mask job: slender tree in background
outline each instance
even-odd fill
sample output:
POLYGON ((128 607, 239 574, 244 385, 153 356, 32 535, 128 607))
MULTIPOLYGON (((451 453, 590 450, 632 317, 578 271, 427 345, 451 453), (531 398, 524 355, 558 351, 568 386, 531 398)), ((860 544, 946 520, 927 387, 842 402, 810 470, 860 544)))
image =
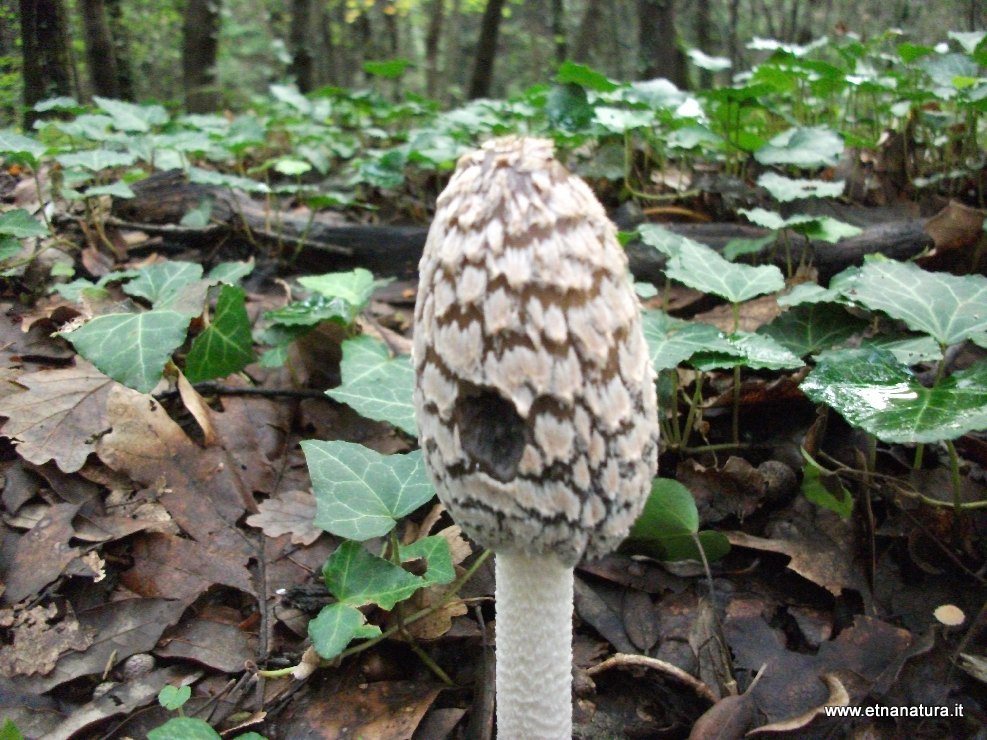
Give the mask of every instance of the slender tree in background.
POLYGON ((81 16, 89 78, 93 94, 110 98, 120 98, 119 78, 116 66, 116 58, 103 0, 79 0, 78 9, 81 16))
POLYGON ((664 77, 683 89, 688 86, 684 61, 677 44, 674 0, 637 0, 637 5, 639 24, 639 53, 641 73, 645 79, 664 77))
POLYGON ((565 10, 563 0, 551 0, 551 6, 552 28, 555 51, 555 56, 556 62, 561 63, 566 60, 567 54, 567 42, 565 22, 565 10))
POLYGON ((439 62, 439 50, 444 17, 444 0, 432 0, 429 11, 429 21, 425 41, 426 96, 437 100, 441 94, 440 86, 441 80, 441 70, 439 62))
POLYGON ((191 113, 204 113, 216 111, 219 104, 216 65, 220 25, 220 0, 189 0, 185 12, 183 34, 182 63, 186 110, 191 113))
POLYGON ((68 49, 65 12, 60 0, 20 0, 21 35, 23 63, 24 101, 26 108, 24 126, 29 129, 39 116, 32 109, 37 102, 52 97, 73 94, 73 77, 68 49))
POLYGON ((129 44, 128 30, 124 21, 121 0, 105 0, 104 4, 113 50, 117 79, 118 98, 131 101, 136 100, 129 44))
POLYGON ((588 63, 593 48, 598 38, 602 17, 601 0, 588 0, 577 31, 572 51, 572 59, 581 63, 588 63))
POLYGON ((481 23, 480 32, 476 50, 473 72, 468 93, 468 99, 482 98, 490 96, 500 23, 505 0, 487 0, 481 23))
POLYGON ((310 28, 312 27, 313 5, 311 0, 292 0, 291 7, 291 18, 289 30, 289 43, 292 60, 288 72, 301 92, 306 93, 314 89, 314 62, 311 46, 310 28))
MULTIPOLYGON (((698 49, 709 55, 714 55, 711 43, 711 13, 710 0, 698 0, 695 6, 696 18, 696 44, 698 49)), ((709 70, 700 69, 700 88, 707 89, 712 87, 713 75, 709 70)))

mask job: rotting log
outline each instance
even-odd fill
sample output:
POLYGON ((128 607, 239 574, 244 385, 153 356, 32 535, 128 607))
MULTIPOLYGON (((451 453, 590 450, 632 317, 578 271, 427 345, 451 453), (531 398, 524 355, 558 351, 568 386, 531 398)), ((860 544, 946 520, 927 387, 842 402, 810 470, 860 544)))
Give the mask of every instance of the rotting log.
MULTIPOLYGON (((191 241, 220 232, 241 234, 292 257, 296 268, 313 273, 363 266, 378 274, 414 277, 429 227, 414 225, 342 224, 318 214, 312 219, 269 209, 244 194, 188 182, 179 170, 158 173, 132 186, 136 197, 114 201, 110 226, 141 229, 177 240, 191 241), (203 228, 180 227, 182 217, 206 198, 212 199, 211 226, 203 228)), ((846 267, 861 264, 866 254, 879 253, 901 260, 913 257, 934 246, 932 239, 924 230, 925 220, 913 219, 878 224, 864 229, 862 233, 833 244, 808 240, 794 233, 789 236, 789 251, 774 245, 763 248, 756 256, 759 262, 775 264, 784 270, 788 263, 810 262, 816 267, 823 282, 846 267)), ((735 223, 702 223, 698 224, 664 224, 666 228, 720 250, 734 238, 757 239, 770 233, 763 229, 735 223)), ((662 284, 665 256, 636 239, 626 246, 631 270, 638 280, 662 284)))

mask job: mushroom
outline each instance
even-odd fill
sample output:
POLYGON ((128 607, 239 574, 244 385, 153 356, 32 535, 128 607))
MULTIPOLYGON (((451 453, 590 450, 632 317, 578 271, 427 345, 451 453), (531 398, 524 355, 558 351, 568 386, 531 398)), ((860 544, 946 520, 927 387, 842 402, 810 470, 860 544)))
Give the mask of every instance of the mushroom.
POLYGON ((455 520, 472 539, 495 553, 497 727, 500 738, 570 738, 572 719, 571 693, 573 568, 580 559, 608 554, 626 535, 643 506, 657 467, 658 432, 654 375, 642 333, 639 309, 614 227, 588 186, 555 160, 551 141, 511 137, 494 140, 461 159, 447 188, 441 193, 422 258, 414 327, 415 409, 426 466, 440 498, 455 520))

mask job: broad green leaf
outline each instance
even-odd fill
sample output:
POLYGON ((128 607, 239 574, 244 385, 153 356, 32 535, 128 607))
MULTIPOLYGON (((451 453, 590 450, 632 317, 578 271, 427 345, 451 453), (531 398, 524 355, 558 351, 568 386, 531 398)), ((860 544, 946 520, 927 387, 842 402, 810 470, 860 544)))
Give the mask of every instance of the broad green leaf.
POLYGON ((713 72, 722 71, 730 68, 732 64, 728 58, 722 57, 710 56, 706 54, 701 50, 697 48, 691 48, 687 53, 690 59, 698 68, 713 72))
POLYGON ((369 553, 359 542, 344 540, 326 562, 323 568, 323 577, 329 590, 340 601, 355 607, 372 603, 386 610, 392 609, 395 604, 408 598, 425 585, 422 578, 389 561, 369 553))
POLYGON ((203 228, 209 225, 214 204, 212 197, 206 196, 196 205, 190 208, 184 213, 180 222, 182 226, 193 228, 203 228))
POLYGON ((934 48, 926 45, 918 45, 907 42, 897 45, 896 49, 899 56, 905 63, 910 63, 924 56, 934 53, 934 48))
POLYGON ((312 169, 312 165, 306 161, 293 158, 281 158, 275 162, 274 167, 275 171, 288 176, 295 177, 300 176, 308 172, 312 169))
POLYGON ((150 105, 144 106, 122 101, 94 96, 93 100, 96 105, 112 117, 114 127, 120 131, 141 133, 149 131, 152 125, 162 125, 168 121, 168 115, 165 109, 159 105, 150 105))
POLYGON ((740 238, 732 239, 723 247, 723 256, 730 261, 735 261, 738 257, 750 254, 757 254, 765 247, 777 240, 777 234, 770 234, 764 237, 753 239, 740 238))
POLYGON ((249 193, 270 193, 270 188, 264 183, 245 177, 225 174, 193 166, 189 168, 189 178, 192 183, 243 190, 249 193))
POLYGON ((52 290, 68 300, 79 301, 84 291, 99 290, 106 294, 104 287, 113 282, 121 282, 138 275, 140 271, 134 270, 123 270, 108 273, 102 276, 94 283, 88 280, 80 278, 68 283, 55 284, 52 290))
POLYGON ((947 37, 958 42, 965 52, 969 53, 973 53, 976 49, 987 36, 987 32, 983 31, 962 32, 952 31, 947 32, 947 37))
POLYGON ((395 79, 401 76, 411 64, 410 60, 401 58, 383 61, 369 61, 363 63, 363 70, 368 74, 386 79, 395 79))
POLYGON ((766 145, 757 150, 754 155, 758 162, 768 165, 791 165, 803 168, 815 168, 835 165, 843 153, 844 143, 839 134, 832 130, 824 127, 791 128, 776 136, 766 145))
POLYGON ((888 352, 857 349, 833 351, 820 356, 816 367, 801 384, 802 391, 815 403, 824 403, 838 412, 850 423, 889 443, 929 443, 956 438, 972 430, 987 428, 987 362, 982 361, 941 381, 933 388, 925 388, 911 372, 888 352))
POLYGON ((583 87, 574 83, 568 83, 555 85, 548 95, 545 106, 545 110, 551 124, 567 131, 578 131, 588 126, 592 119, 594 110, 583 87))
POLYGON ((843 194, 845 186, 845 181, 832 182, 820 180, 796 179, 785 177, 773 172, 765 172, 757 180, 758 185, 765 188, 778 202, 785 202, 812 197, 837 197, 843 194))
POLYGON ((732 351, 726 354, 717 349, 702 351, 695 354, 690 361, 693 366, 703 371, 740 366, 755 369, 766 369, 775 370, 800 368, 804 364, 801 359, 784 346, 770 337, 748 332, 738 331, 723 337, 730 344, 732 351))
POLYGON ((345 325, 350 323, 352 316, 352 309, 346 302, 340 299, 328 299, 324 296, 316 294, 304 300, 291 303, 281 308, 265 312, 264 319, 286 326, 311 327, 328 320, 335 320, 339 323, 345 325))
POLYGON ((987 330, 987 279, 980 275, 956 276, 950 274, 928 272, 911 263, 904 263, 882 258, 868 257, 857 278, 843 290, 844 296, 873 310, 879 310, 903 322, 911 329, 927 333, 942 345, 949 345, 964 341, 987 330))
POLYGON ((250 320, 245 307, 245 291, 239 287, 224 284, 218 296, 215 314, 209 326, 195 338, 186 359, 185 374, 191 383, 227 376, 241 370, 254 359, 250 320))
POLYGON ((683 236, 674 246, 664 247, 668 242, 662 238, 655 239, 655 228, 641 228, 642 240, 664 252, 669 257, 666 267, 667 276, 697 290, 718 295, 733 303, 739 303, 763 294, 775 292, 784 288, 784 278, 780 270, 773 265, 753 266, 729 262, 711 248, 683 236))
POLYGON ((440 535, 434 535, 419 540, 409 545, 400 547, 401 561, 405 563, 416 558, 424 558, 427 564, 427 569, 423 576, 423 585, 443 585, 451 582, 456 576, 448 541, 440 535))
POLYGON ((395 526, 397 520, 417 509, 432 498, 434 491, 427 477, 421 451, 404 454, 382 455, 359 444, 337 441, 310 441, 300 443, 307 461, 317 505, 315 525, 338 536, 361 541, 386 534, 395 526))
POLYGON ((375 280, 371 272, 363 268, 357 268, 348 272, 338 272, 302 277, 297 280, 302 286, 329 299, 340 298, 352 307, 353 318, 366 307, 374 290, 387 282, 375 280))
POLYGON ((317 616, 309 621, 308 632, 314 648, 323 659, 330 660, 339 655, 353 639, 361 635, 361 628, 365 627, 366 618, 361 611, 352 605, 344 603, 336 603, 323 607, 317 616))
POLYGON ((828 216, 821 216, 801 224, 792 226, 793 231, 804 234, 810 240, 823 241, 834 244, 844 238, 856 236, 862 232, 861 228, 828 216))
POLYGON ((631 110, 606 106, 599 106, 594 109, 594 118, 601 127, 613 133, 622 134, 632 129, 649 127, 655 125, 655 116, 652 111, 642 110, 631 110))
POLYGON ((978 69, 977 64, 966 54, 960 53, 926 56, 919 62, 919 66, 930 76, 935 84, 940 86, 936 91, 941 94, 952 88, 956 88, 955 82, 956 78, 977 77, 978 69))
POLYGON ((716 531, 699 532, 699 519, 695 501, 690 491, 677 481, 665 478, 656 478, 642 513, 632 527, 629 535, 621 547, 627 551, 644 553, 661 560, 702 560, 696 544, 697 534, 707 559, 711 561, 723 557, 729 550, 729 544, 724 536, 716 531))
POLYGON ((853 511, 853 499, 851 494, 843 485, 838 475, 826 473, 803 447, 801 451, 805 461, 801 491, 808 500, 818 506, 831 510, 846 520, 853 511))
POLYGON ((561 84, 573 83, 598 92, 611 92, 618 89, 619 85, 608 79, 605 75, 582 64, 566 61, 561 64, 556 77, 556 81, 561 84))
POLYGON ((816 303, 827 302, 844 304, 848 302, 843 293, 856 278, 860 271, 859 267, 848 267, 830 279, 829 286, 825 288, 815 283, 802 283, 794 287, 789 293, 779 296, 777 301, 780 306, 795 306, 807 303, 816 303))
POLYGON ((24 737, 17 725, 13 721, 8 718, 4 722, 2 726, 0 726, 0 740, 24 740, 24 737))
POLYGON ((204 720, 190 717, 173 717, 164 724, 148 731, 147 736, 148 740, 220 740, 221 736, 204 720))
POLYGON ((164 366, 174 352, 184 341, 191 317, 174 311, 155 310, 135 314, 129 313, 107 314, 93 319, 74 331, 58 334, 73 344, 77 352, 92 363, 103 373, 124 385, 143 393, 149 393, 161 379, 164 366))
POLYGON ((245 277, 251 274, 255 267, 255 262, 253 256, 247 260, 243 261, 230 261, 217 264, 210 270, 206 278, 209 282, 219 282, 231 285, 236 285, 245 277))
POLYGON ((47 147, 34 139, 17 133, 10 130, 5 129, 0 131, 0 153, 11 155, 27 155, 32 162, 37 162, 47 151, 47 147))
POLYGON ((99 142, 106 141, 116 135, 109 131, 112 121, 110 116, 90 114, 81 114, 71 121, 53 121, 52 125, 70 137, 99 142))
POLYGON ((81 167, 93 172, 98 172, 104 169, 129 166, 137 162, 137 155, 127 152, 117 152, 105 149, 89 150, 58 155, 55 159, 64 167, 81 167))
POLYGON ((191 696, 191 687, 186 685, 179 687, 170 685, 166 685, 158 694, 158 701, 161 706, 170 711, 175 711, 182 707, 188 700, 191 696))
POLYGON ((9 236, 4 235, 0 237, 0 262, 10 259, 20 253, 23 247, 17 239, 9 236))
POLYGON ((329 396, 350 406, 363 416, 376 420, 386 421, 413 436, 417 435, 413 401, 414 372, 409 356, 392 357, 385 343, 366 335, 345 340, 342 345, 343 355, 341 366, 342 383, 339 387, 326 391, 329 396))
POLYGON ((643 333, 648 344, 652 364, 657 372, 675 367, 681 363, 690 360, 696 353, 712 351, 740 356, 721 331, 714 326, 697 322, 687 322, 675 319, 658 310, 643 310, 642 315, 643 333))
POLYGON ((16 208, 0 214, 0 235, 7 235, 17 238, 24 238, 45 236, 49 234, 47 226, 33 217, 25 210, 21 208, 16 208))
POLYGON ((122 181, 118 181, 111 184, 99 186, 94 186, 87 189, 83 194, 87 197, 92 197, 104 195, 109 195, 114 197, 127 199, 135 197, 135 194, 128 184, 122 181))
POLYGON ((841 305, 828 303, 803 304, 787 311, 776 318, 769 324, 758 329, 756 333, 770 337, 787 348, 800 357, 808 356, 841 344, 866 327, 868 322, 850 315, 841 305))
POLYGON ((926 334, 882 334, 872 337, 864 338, 860 343, 859 347, 863 349, 881 349, 891 352, 900 363, 907 366, 911 366, 926 362, 937 362, 942 359, 943 355, 940 347, 934 339, 926 334))
POLYGON ((137 277, 126 284, 123 289, 129 295, 145 299, 156 307, 174 301, 185 287, 201 279, 203 271, 201 264, 179 261, 169 261, 150 265, 141 269, 137 277))

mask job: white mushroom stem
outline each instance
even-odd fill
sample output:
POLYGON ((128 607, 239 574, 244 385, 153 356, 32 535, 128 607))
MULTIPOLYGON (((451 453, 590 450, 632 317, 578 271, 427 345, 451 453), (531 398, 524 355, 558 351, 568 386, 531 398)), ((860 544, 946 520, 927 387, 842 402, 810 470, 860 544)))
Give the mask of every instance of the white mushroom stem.
POLYGON ((573 568, 563 565, 553 557, 534 557, 512 553, 498 553, 495 558, 496 584, 496 678, 498 737, 504 740, 570 740, 572 733, 572 650, 573 568))

